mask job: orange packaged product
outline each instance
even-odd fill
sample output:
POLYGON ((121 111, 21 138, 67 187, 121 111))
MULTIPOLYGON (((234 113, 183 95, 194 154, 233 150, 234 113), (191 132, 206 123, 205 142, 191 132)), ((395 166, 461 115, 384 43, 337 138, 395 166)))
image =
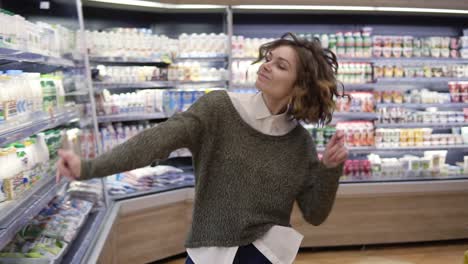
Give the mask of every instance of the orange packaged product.
POLYGON ((400 104, 403 103, 403 95, 401 91, 393 91, 392 96, 393 102, 396 103, 400 104))

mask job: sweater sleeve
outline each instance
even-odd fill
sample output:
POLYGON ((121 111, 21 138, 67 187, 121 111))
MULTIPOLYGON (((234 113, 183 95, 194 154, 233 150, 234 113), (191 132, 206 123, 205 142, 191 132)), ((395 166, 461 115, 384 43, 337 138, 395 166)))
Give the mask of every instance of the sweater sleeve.
POLYGON ((317 226, 323 223, 329 215, 334 203, 339 183, 339 179, 343 171, 343 163, 333 168, 328 168, 318 159, 315 144, 312 143, 313 149, 311 158, 309 164, 309 174, 305 182, 302 190, 297 197, 297 202, 305 220, 311 224, 317 226))
POLYGON ((143 131, 124 143, 117 146, 110 151, 101 155, 94 159, 86 160, 82 160, 80 180, 84 180, 92 178, 104 177, 109 175, 142 167, 149 165, 155 161, 166 159, 172 151, 181 148, 188 148, 192 150, 200 146, 203 134, 205 131, 211 115, 214 111, 210 110, 212 103, 212 96, 206 94, 197 100, 189 109, 184 112, 176 114, 166 121, 152 128, 143 131))

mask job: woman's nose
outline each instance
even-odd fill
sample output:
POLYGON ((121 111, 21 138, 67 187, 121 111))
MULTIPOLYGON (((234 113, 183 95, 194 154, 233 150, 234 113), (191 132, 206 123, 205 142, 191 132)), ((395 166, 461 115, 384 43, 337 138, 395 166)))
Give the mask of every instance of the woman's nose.
POLYGON ((268 72, 271 72, 271 66, 270 62, 265 62, 263 65, 263 69, 268 72))

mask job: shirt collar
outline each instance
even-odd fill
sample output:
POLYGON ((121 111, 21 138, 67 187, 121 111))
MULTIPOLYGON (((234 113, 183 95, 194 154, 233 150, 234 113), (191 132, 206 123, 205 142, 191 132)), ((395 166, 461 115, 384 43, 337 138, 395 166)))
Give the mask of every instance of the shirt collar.
POLYGON ((259 92, 254 96, 253 100, 255 113, 255 117, 257 120, 262 119, 268 118, 281 119, 286 120, 288 116, 287 111, 277 115, 273 115, 267 107, 263 98, 262 93, 263 92, 259 92))

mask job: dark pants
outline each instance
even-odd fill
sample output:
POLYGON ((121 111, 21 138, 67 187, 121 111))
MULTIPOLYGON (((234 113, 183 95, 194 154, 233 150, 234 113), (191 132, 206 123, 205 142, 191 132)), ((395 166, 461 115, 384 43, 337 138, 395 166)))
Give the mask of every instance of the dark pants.
MULTIPOLYGON (((271 262, 264 256, 262 254, 253 244, 250 244, 246 246, 240 246, 235 256, 235 258, 233 264, 271 264, 271 262)), ((194 263, 188 255, 186 262, 184 263, 187 264, 194 264, 194 263)), ((213 264, 211 263, 196 263, 199 264, 213 264)))

